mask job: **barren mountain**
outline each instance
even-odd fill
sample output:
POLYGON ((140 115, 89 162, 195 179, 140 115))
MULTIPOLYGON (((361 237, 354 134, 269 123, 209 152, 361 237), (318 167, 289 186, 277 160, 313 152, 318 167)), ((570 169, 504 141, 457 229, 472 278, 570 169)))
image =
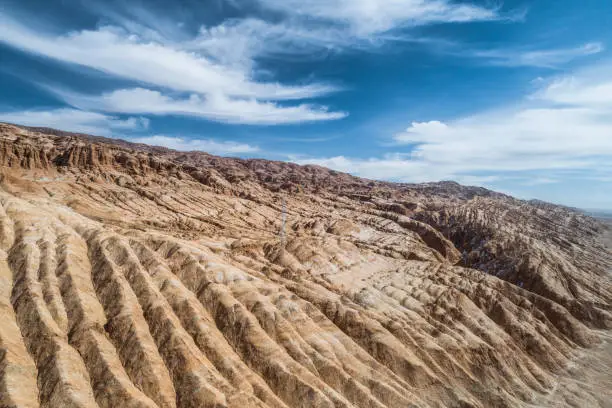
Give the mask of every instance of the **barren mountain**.
POLYGON ((538 202, 526 202, 480 188, 464 187, 455 183, 395 184, 365 180, 319 167, 267 161, 221 158, 198 152, 189 153, 43 129, 0 125, 0 407, 279 407, 507 407, 540 406, 611 407, 612 394, 610 331, 612 327, 612 252, 603 239, 608 227, 571 209, 538 202))

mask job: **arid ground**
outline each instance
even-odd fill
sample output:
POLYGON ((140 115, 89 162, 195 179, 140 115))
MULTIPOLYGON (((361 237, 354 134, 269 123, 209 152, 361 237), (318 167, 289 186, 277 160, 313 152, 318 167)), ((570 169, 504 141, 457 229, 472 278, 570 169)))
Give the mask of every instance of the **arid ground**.
POLYGON ((239 407, 611 407, 612 271, 611 233, 603 223, 574 210, 537 201, 526 202, 480 188, 461 186, 455 183, 395 184, 361 179, 320 167, 268 161, 221 158, 198 152, 189 153, 51 130, 0 124, 0 407, 239 407))
MULTIPOLYGON (((558 383, 553 392, 549 395, 539 400, 539 406, 558 407, 571 406, 575 407, 590 406, 612 407, 612 334, 608 331, 600 331, 601 344, 591 349, 584 351, 574 362, 570 363, 566 371, 559 376, 558 383)), ((603 234, 603 243, 612 251, 612 219, 600 219, 610 227, 603 234)), ((612 267, 608 272, 612 274, 612 267)))

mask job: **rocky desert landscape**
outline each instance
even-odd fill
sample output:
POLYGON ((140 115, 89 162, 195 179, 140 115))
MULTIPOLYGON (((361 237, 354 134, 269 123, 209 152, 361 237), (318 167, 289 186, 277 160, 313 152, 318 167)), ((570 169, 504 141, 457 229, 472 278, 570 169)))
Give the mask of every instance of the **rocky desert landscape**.
POLYGON ((0 125, 0 407, 90 408, 95 407, 181 408, 186 407, 612 407, 612 251, 610 226, 568 208, 536 201, 526 202, 481 188, 459 186, 455 183, 396 184, 362 179, 315 166, 217 157, 199 152, 184 152, 46 129, 0 125))

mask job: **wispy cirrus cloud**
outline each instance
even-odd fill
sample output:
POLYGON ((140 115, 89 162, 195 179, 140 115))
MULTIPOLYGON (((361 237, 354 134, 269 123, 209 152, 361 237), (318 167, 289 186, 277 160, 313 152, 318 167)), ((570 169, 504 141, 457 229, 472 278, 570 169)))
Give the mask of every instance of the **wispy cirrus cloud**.
POLYGON ((200 56, 195 53, 182 50, 180 46, 169 45, 140 39, 137 35, 115 27, 107 26, 94 30, 83 30, 56 36, 34 31, 3 16, 0 20, 0 28, 4 31, 0 41, 21 50, 66 62, 88 67, 135 81, 178 91, 205 93, 215 92, 224 94, 230 97, 249 97, 266 100, 291 100, 317 97, 336 91, 335 87, 323 84, 310 84, 298 86, 289 86, 276 83, 263 83, 252 80, 249 73, 220 64, 200 56))
POLYGON ((591 42, 579 46, 568 48, 526 49, 515 49, 511 48, 486 50, 470 50, 462 54, 475 58, 482 59, 493 65, 516 67, 530 66, 534 67, 551 68, 556 68, 573 60, 584 57, 601 53, 605 48, 603 44, 599 42, 591 42))
POLYGON ((512 19, 512 14, 503 17, 496 8, 488 8, 470 4, 458 4, 444 0, 312 0, 308 1, 288 0, 251 0, 266 12, 271 11, 282 17, 269 20, 251 17, 227 20, 215 26, 201 28, 199 36, 188 45, 229 63, 251 64, 255 58, 262 56, 284 56, 291 55, 312 58, 323 50, 340 51, 357 49, 362 50, 371 50, 393 41, 421 43, 436 42, 440 40, 414 36, 409 29, 421 26, 446 23, 465 23, 503 19, 512 19))
POLYGON ((145 131, 149 126, 149 119, 142 117, 131 117, 124 119, 99 113, 77 110, 78 109, 60 108, 61 109, 43 110, 32 110, 5 112, 0 113, 0 121, 29 126, 42 126, 55 128, 68 131, 105 136, 110 136, 113 132, 130 131, 145 131))
POLYGON ((207 53, 210 57, 231 64, 251 66, 257 57, 266 56, 301 55, 311 58, 322 50, 339 52, 347 49, 372 50, 391 42, 397 42, 418 44, 432 52, 455 57, 476 59, 492 66, 557 68, 574 60, 601 53, 606 49, 603 43, 595 41, 569 47, 532 44, 528 46, 505 45, 492 48, 481 48, 440 37, 425 37, 414 33, 410 28, 443 23, 465 23, 496 20, 519 21, 525 17, 526 10, 516 10, 502 13, 499 8, 486 8, 467 3, 459 4, 446 1, 426 0, 356 0, 305 1, 255 0, 263 7, 282 12, 286 18, 272 22, 254 18, 231 19, 213 27, 202 27, 199 36, 189 43, 188 47, 207 53))
MULTIPOLYGON (((559 77, 551 81, 548 85, 531 97, 535 100, 542 100, 569 106, 587 106, 593 109, 601 109, 607 112, 612 106, 612 76, 605 72, 601 72, 600 69, 596 69, 597 72, 587 72, 586 75, 571 75, 559 77)), ((602 65, 612 70, 612 63, 602 65)))
POLYGON ((95 96, 80 94, 55 89, 51 91, 62 97, 69 104, 81 109, 129 114, 170 115, 199 117, 221 122, 235 124, 267 125, 312 122, 324 120, 340 119, 348 115, 343 112, 330 112, 324 107, 307 104, 284 106, 274 102, 264 101, 258 101, 253 98, 230 98, 222 94, 210 94, 203 96, 192 94, 184 98, 167 96, 157 91, 141 88, 119 90, 95 96))
POLYGON ((141 143, 154 146, 161 146, 180 151, 201 151, 218 155, 233 155, 253 153, 260 151, 259 147, 248 144, 231 141, 217 141, 213 139, 195 139, 179 137, 175 137, 160 135, 153 135, 144 137, 130 138, 130 142, 141 143))
POLYGON ((117 106, 116 112, 127 112, 124 101, 129 100, 142 106, 148 106, 151 110, 131 108, 145 114, 180 113, 228 123, 261 124, 280 124, 341 119, 347 115, 342 112, 330 112, 325 106, 291 102, 320 97, 339 90, 336 86, 320 83, 286 85, 275 82, 263 82, 253 79, 252 64, 233 64, 220 57, 218 52, 203 53, 188 48, 189 42, 175 43, 171 41, 161 42, 115 26, 106 26, 93 30, 85 30, 56 35, 36 31, 3 15, 0 19, 1 42, 24 51, 72 64, 83 66, 164 90, 165 95, 158 91, 149 90, 147 95, 141 87, 135 90, 120 90, 100 98, 100 103, 110 111, 117 106), (154 97, 152 101, 138 100, 141 96, 154 97), (217 58, 212 58, 210 54, 216 54, 217 58), (168 93, 179 95, 170 97, 168 93))
POLYGON ((0 122, 12 123, 22 125, 36 127, 50 127, 73 132, 110 137, 115 137, 119 135, 132 142, 165 147, 180 151, 201 151, 221 155, 234 155, 254 153, 260 151, 259 147, 250 144, 224 140, 190 138, 159 135, 130 137, 125 135, 121 132, 135 133, 142 133, 147 131, 149 127, 149 120, 142 117, 128 117, 124 119, 99 113, 66 108, 47 110, 31 110, 0 113, 0 122))
POLYGON ((200 52, 220 63, 230 66, 252 69, 259 57, 285 57, 289 56, 313 59, 317 59, 317 53, 323 50, 337 50, 372 47, 373 42, 356 37, 339 27, 317 24, 313 26, 290 20, 284 20, 272 22, 256 18, 249 17, 238 19, 230 19, 211 27, 201 27, 197 36, 183 44, 186 49, 200 52))
POLYGON ((455 3, 445 0, 313 0, 309 1, 293 0, 257 0, 264 7, 279 11, 295 18, 301 18, 309 20, 318 20, 338 25, 347 29, 351 35, 363 37, 390 31, 398 28, 439 23, 460 23, 492 20, 500 18, 498 10, 465 3, 455 3))

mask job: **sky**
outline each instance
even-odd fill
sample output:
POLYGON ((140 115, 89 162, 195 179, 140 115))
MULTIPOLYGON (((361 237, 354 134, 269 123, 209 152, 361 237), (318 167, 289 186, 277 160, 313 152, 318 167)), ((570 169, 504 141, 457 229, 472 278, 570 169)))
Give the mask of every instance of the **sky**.
POLYGON ((0 0, 0 121, 33 126, 43 126, 164 146, 179 150, 200 150, 219 155, 263 158, 321 165, 367 178, 402 182, 457 181, 463 184, 482 186, 522 198, 535 198, 582 208, 612 209, 612 51, 612 2, 605 0, 258 0, 0 0))

